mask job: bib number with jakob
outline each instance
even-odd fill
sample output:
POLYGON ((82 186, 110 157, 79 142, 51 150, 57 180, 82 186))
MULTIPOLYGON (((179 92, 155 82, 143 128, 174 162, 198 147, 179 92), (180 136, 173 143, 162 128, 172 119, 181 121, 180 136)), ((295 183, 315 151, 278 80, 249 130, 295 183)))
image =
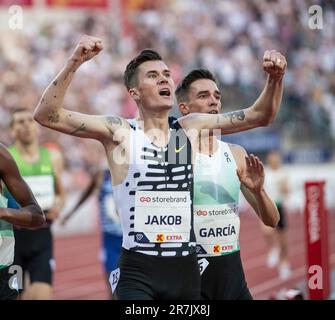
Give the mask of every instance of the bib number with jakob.
POLYGON ((190 238, 191 222, 191 204, 190 193, 186 191, 137 191, 135 197, 135 241, 141 243, 183 242, 189 242, 190 238))

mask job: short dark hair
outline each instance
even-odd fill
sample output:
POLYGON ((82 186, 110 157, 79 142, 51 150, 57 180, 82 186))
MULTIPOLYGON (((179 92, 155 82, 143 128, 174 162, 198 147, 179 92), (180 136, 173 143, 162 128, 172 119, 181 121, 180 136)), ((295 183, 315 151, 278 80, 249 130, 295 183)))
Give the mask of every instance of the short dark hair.
POLYGON ((178 86, 175 91, 176 98, 178 103, 189 100, 188 99, 188 92, 191 85, 191 84, 197 80, 204 79, 208 79, 214 81, 216 84, 216 80, 213 74, 208 70, 204 68, 198 68, 200 69, 195 69, 188 73, 178 86))
POLYGON ((12 127, 14 123, 14 116, 16 113, 25 112, 31 112, 30 109, 22 107, 18 107, 14 108, 11 112, 10 127, 12 127))
POLYGON ((145 49, 140 52, 136 57, 129 62, 124 73, 124 83, 128 90, 133 87, 137 84, 137 70, 140 65, 145 62, 150 61, 158 60, 162 60, 162 58, 156 51, 149 49, 145 49))

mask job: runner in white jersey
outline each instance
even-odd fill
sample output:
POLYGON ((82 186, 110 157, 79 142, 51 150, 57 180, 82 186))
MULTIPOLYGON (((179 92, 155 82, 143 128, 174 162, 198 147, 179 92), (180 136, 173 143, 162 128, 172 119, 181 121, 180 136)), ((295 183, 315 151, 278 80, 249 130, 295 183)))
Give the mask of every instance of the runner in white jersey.
MULTIPOLYGON (((22 274, 18 272, 18 268, 10 269, 14 259, 14 248, 15 242, 13 230, 13 225, 19 226, 25 228, 36 228, 42 226, 45 221, 45 217, 42 210, 37 203, 30 189, 20 175, 17 167, 11 155, 1 143, 0 146, 0 300, 16 299, 19 287, 15 288, 15 283, 10 281, 13 277, 15 273, 22 274), (21 207, 18 209, 11 209, 7 208, 7 200, 2 193, 3 187, 8 188, 21 207)), ((22 283, 22 279, 16 279, 16 285, 22 283)))
POLYGON ((128 64, 124 76, 125 86, 139 108, 139 119, 127 120, 112 116, 96 116, 70 111, 62 107, 65 94, 74 74, 81 64, 97 55, 103 48, 101 40, 95 37, 83 36, 80 42, 62 70, 45 91, 35 111, 35 119, 44 126, 78 137, 95 139, 103 143, 111 172, 116 205, 121 218, 123 233, 123 246, 120 262, 120 278, 117 288, 118 299, 197 299, 200 295, 200 280, 194 246, 192 194, 193 188, 190 139, 196 143, 200 129, 219 129, 223 133, 230 133, 249 129, 271 123, 279 109, 283 91, 282 77, 286 68, 286 60, 281 54, 273 50, 264 52, 263 68, 268 74, 264 90, 254 104, 248 108, 228 114, 195 114, 176 119, 167 117, 174 103, 174 83, 169 69, 157 52, 150 50, 144 50, 128 64))
MULTIPOLYGON (((239 208, 239 194, 240 190, 265 225, 275 227, 279 219, 279 214, 273 202, 268 196, 263 187, 264 181, 264 174, 263 165, 257 157, 247 155, 245 150, 237 145, 231 145, 221 141, 211 134, 204 133, 201 137, 194 167, 194 226, 197 243, 197 251, 201 275, 201 294, 203 299, 226 299, 241 300, 252 299, 245 278, 240 255, 239 234, 240 227, 239 208)), ((221 108, 221 93, 217 86, 214 76, 207 69, 197 69, 190 72, 183 80, 176 90, 176 94, 180 110, 184 115, 195 112, 210 113, 219 113, 221 108)))

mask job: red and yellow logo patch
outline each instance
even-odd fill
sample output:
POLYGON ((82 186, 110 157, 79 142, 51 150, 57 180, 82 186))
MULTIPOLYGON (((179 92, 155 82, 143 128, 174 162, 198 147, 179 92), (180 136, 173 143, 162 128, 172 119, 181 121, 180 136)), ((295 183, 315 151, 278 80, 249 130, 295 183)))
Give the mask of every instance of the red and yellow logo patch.
POLYGON ((164 234, 157 234, 156 237, 156 241, 159 242, 164 242, 164 234))
POLYGON ((213 248, 213 252, 216 253, 220 253, 220 245, 214 245, 213 248))

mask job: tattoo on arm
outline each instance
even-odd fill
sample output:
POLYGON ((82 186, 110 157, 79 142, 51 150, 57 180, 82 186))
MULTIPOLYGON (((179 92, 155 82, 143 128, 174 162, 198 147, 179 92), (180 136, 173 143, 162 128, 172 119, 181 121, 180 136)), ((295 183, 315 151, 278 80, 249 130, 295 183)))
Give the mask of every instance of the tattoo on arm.
MULTIPOLYGON (((245 114, 243 110, 239 110, 241 111, 236 111, 222 114, 221 116, 225 118, 230 118, 231 123, 233 123, 233 120, 236 119, 240 121, 243 121, 245 118, 245 114)), ((218 124, 220 120, 220 117, 218 117, 218 124)))
POLYGON ((82 124, 81 125, 81 126, 73 131, 73 132, 70 133, 70 135, 74 135, 76 133, 80 131, 84 131, 86 129, 86 125, 84 123, 82 124))
POLYGON ((108 118, 107 116, 107 120, 109 124, 114 125, 122 125, 122 122, 120 118, 118 117, 113 116, 109 116, 108 118))
POLYGON ((54 86, 56 86, 58 82, 57 80, 54 80, 53 83, 54 86))
POLYGON ((59 115, 57 111, 56 110, 52 110, 48 117, 48 122, 54 123, 58 123, 59 121, 59 115))

